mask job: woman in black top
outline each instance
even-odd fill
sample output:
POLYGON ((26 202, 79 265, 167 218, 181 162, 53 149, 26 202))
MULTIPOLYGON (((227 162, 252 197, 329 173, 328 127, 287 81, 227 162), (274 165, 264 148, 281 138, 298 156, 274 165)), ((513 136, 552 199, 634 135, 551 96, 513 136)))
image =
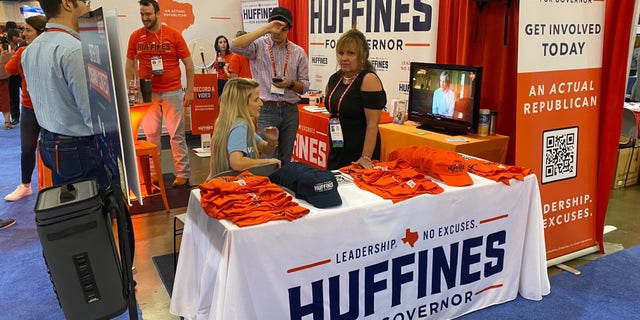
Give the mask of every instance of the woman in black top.
POLYGON ((365 168, 373 168, 372 159, 380 159, 380 136, 378 130, 378 125, 382 110, 386 104, 386 95, 381 81, 376 74, 373 65, 368 61, 369 55, 368 45, 365 36, 356 29, 351 29, 343 34, 337 42, 336 51, 338 62, 340 69, 330 77, 325 91, 327 95, 325 105, 331 114, 331 123, 339 122, 339 127, 342 133, 342 141, 331 134, 336 128, 330 124, 330 148, 327 165, 328 170, 337 169, 355 163, 365 168))

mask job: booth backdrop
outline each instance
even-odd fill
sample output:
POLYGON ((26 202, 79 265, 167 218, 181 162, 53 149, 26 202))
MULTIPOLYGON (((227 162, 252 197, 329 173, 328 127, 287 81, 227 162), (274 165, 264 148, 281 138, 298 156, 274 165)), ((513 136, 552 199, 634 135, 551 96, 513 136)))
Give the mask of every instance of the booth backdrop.
MULTIPOLYGON (((488 1, 480 10, 475 1, 461 1, 441 0, 439 11, 438 36, 436 62, 481 65, 487 70, 483 80, 482 105, 499 111, 497 133, 511 136, 515 142, 515 128, 517 31, 519 8, 519 1, 488 1)), ((634 24, 634 0, 606 1, 602 73, 602 96, 598 162, 597 171, 597 226, 598 242, 602 251, 602 232, 615 166, 617 145, 621 123, 628 59, 631 28, 634 24)), ((187 41, 200 37, 215 39, 216 34, 224 34, 230 37, 242 27, 242 13, 237 1, 219 1, 215 6, 203 5, 194 10, 195 3, 164 15, 162 21, 172 24, 172 20, 187 20, 183 35, 187 41), (184 16, 193 13, 194 21, 184 16)), ((118 8, 121 47, 125 47, 130 32, 142 25, 139 18, 138 6, 135 1, 113 1, 95 0, 92 7, 118 8)), ((279 0, 280 5, 291 8, 296 21, 289 38, 308 50, 308 23, 309 1, 279 0)), ((506 163, 513 163, 515 147, 510 145, 506 163)), ((165 6, 170 0, 160 0, 161 6, 165 6)))

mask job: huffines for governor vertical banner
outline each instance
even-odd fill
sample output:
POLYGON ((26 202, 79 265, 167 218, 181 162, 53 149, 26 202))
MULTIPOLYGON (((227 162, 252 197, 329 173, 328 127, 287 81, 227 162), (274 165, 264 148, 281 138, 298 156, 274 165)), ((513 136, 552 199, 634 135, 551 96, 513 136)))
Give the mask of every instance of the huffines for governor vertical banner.
POLYGON ((539 0, 541 1, 520 1, 517 91, 516 164, 532 168, 536 172, 540 184, 547 253, 547 259, 561 262, 572 254, 587 253, 596 250, 595 221, 599 109, 601 101, 601 72, 605 2, 596 0, 566 1, 539 0))
POLYGON ((374 66, 385 87, 388 103, 395 99, 407 99, 409 90, 409 63, 413 61, 420 62, 435 62, 438 20, 439 0, 391 1, 361 0, 343 0, 339 1, 309 0, 309 65, 310 88, 316 90, 324 90, 329 78, 339 68, 336 60, 335 45, 340 36, 354 26, 366 36, 370 50, 369 59, 374 66))

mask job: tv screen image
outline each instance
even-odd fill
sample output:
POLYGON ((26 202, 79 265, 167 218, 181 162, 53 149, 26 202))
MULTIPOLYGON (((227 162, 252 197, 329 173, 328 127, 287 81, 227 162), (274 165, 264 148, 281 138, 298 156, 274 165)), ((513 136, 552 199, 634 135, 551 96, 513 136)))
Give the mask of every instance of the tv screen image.
POLYGON ((409 120, 421 123, 420 128, 432 131, 440 132, 451 135, 471 133, 476 133, 479 116, 479 105, 482 76, 482 66, 472 66, 414 62, 410 63, 410 85, 408 105, 408 116, 409 120))

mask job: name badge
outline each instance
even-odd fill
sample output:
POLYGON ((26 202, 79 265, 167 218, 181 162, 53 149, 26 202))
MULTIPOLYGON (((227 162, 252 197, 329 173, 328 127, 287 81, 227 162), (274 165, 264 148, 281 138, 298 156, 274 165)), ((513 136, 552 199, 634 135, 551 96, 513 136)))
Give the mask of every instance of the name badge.
POLYGON ((285 92, 285 88, 279 88, 277 87, 272 84, 271 87, 271 94, 278 96, 284 96, 285 92))
POLYGON ((154 75, 162 75, 163 73, 163 66, 162 57, 160 56, 154 56, 151 58, 151 62, 152 72, 154 75))
POLYGON ((329 130, 331 139, 332 147, 335 148, 342 148, 344 145, 344 140, 340 122, 338 118, 330 118, 329 121, 329 130))

